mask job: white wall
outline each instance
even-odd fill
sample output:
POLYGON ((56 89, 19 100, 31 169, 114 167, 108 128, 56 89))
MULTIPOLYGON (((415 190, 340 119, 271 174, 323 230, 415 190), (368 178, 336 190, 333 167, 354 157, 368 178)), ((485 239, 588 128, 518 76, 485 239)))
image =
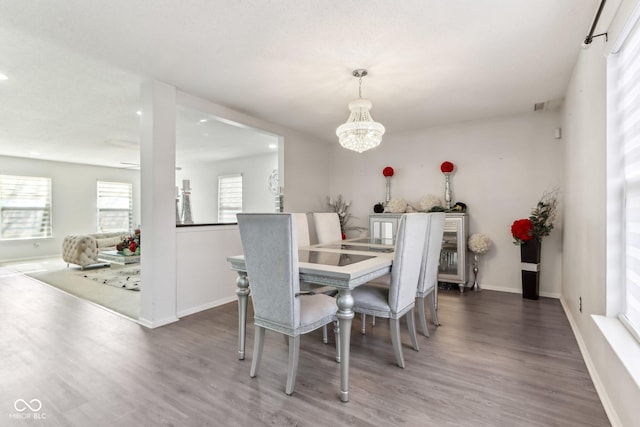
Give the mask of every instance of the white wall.
POLYGON ((177 315, 180 317, 232 301, 238 301, 235 293, 237 273, 231 270, 226 260, 228 256, 243 253, 237 226, 233 225, 217 225, 213 226, 183 227, 177 229, 177 247, 181 249, 177 250, 177 315), (206 248, 206 250, 191 250, 194 248, 206 248))
MULTIPOLYGON (((607 303, 606 228, 607 212, 606 181, 606 52, 615 42, 617 34, 627 18, 630 11, 638 1, 622 1, 618 15, 609 30, 609 45, 601 38, 596 39, 588 49, 581 51, 567 90, 563 121, 565 132, 565 184, 566 212, 563 238, 564 246, 562 300, 583 352, 601 399, 614 426, 637 426, 640 419, 640 388, 625 368, 605 337, 593 320, 592 315, 616 314, 606 312, 607 303), (579 310, 579 297, 582 297, 582 311, 579 310)), ((628 336, 628 345, 637 348, 638 344, 628 336)))
POLYGON ((218 223, 218 177, 232 174, 241 173, 243 177, 243 212, 275 212, 275 199, 268 187, 268 179, 273 170, 278 168, 278 157, 276 152, 272 154, 261 155, 208 163, 183 164, 182 170, 176 172, 176 185, 181 188, 183 179, 190 179, 192 211, 194 222, 204 224, 218 223))
POLYGON ((140 182, 139 171, 23 158, 0 156, 0 174, 52 177, 52 221, 53 237, 45 239, 33 239, 6 241, 0 241, 0 261, 5 261, 62 255, 62 241, 67 234, 97 233, 97 180, 133 183, 133 225, 140 224, 140 182))
MULTIPOLYGON (((493 248, 481 258, 479 281, 482 287, 521 293, 520 260, 519 247, 513 245, 510 230, 513 220, 527 217, 545 190, 557 186, 562 190, 563 140, 554 139, 554 129, 560 126, 560 113, 556 110, 460 123, 423 130, 385 135, 379 148, 359 155, 340 148, 334 149, 332 163, 331 192, 333 196, 340 194, 353 201, 351 212, 359 218, 359 226, 368 226, 367 219, 375 203, 385 201, 385 179, 381 173, 385 166, 393 166, 395 173, 391 180, 391 197, 401 197, 417 207, 422 197, 429 194, 436 195, 444 202, 444 177, 440 170, 440 164, 447 159, 456 165, 451 178, 454 202, 459 201, 467 204, 470 218, 470 233, 479 232, 487 234, 493 241, 493 248)), ((561 269, 561 216, 557 222, 557 229, 543 240, 542 267, 540 285, 540 295, 559 297, 560 291, 561 269)))

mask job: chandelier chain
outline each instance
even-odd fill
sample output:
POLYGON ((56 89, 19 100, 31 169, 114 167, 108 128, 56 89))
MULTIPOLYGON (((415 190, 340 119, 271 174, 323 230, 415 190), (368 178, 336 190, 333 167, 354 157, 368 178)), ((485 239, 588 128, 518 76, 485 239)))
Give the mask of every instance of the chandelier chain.
POLYGON ((362 98, 362 74, 359 78, 359 98, 362 98))

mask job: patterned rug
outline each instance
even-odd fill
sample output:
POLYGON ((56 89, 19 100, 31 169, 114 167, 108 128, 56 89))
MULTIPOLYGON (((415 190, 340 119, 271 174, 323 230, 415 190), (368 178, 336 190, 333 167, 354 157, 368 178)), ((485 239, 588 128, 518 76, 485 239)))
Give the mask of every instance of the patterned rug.
POLYGON ((77 275, 94 281, 97 283, 135 291, 140 291, 140 267, 134 268, 115 269, 107 268, 80 271, 76 273, 77 275))

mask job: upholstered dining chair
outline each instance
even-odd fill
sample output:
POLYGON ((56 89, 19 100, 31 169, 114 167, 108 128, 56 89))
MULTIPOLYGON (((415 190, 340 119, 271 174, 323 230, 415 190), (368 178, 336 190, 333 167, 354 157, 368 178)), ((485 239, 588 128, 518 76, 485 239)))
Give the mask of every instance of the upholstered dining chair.
MULTIPOLYGON (((297 241, 297 248, 305 247, 310 245, 310 234, 307 213, 291 213, 294 219, 297 241)), ((326 294, 330 296, 334 296, 338 293, 335 288, 328 286, 323 286, 300 281, 300 287, 302 291, 326 294)), ((328 342, 328 332, 326 324, 322 329, 323 337, 323 341, 326 345, 328 342)), ((299 261, 308 261, 304 259, 299 259, 299 261)))
POLYGON ((313 215, 317 240, 319 244, 334 242, 342 240, 342 234, 338 214, 334 212, 329 213, 327 212, 314 212, 313 215))
POLYGON ((295 225, 295 229, 297 240, 297 248, 308 246, 310 245, 310 238, 308 218, 306 213, 292 213, 294 219, 295 225))
MULTIPOLYGON (((432 323, 436 326, 441 326, 437 317, 436 304, 438 269, 443 238, 444 226, 446 215, 441 212, 427 213, 430 218, 425 247, 416 296, 416 305, 423 334, 428 337, 430 336, 427 325, 425 307, 425 298, 429 297, 430 310, 432 323)), ((382 286, 389 286, 389 275, 376 279, 375 284, 382 286)), ((364 336, 366 330, 366 315, 362 314, 361 331, 364 336)), ((375 317, 374 315, 372 324, 375 326, 375 317)))
POLYGON ((418 283, 429 221, 429 216, 422 213, 403 214, 400 220, 396 237, 396 245, 389 286, 385 287, 373 284, 360 286, 352 291, 354 302, 354 312, 385 318, 389 318, 392 343, 397 364, 401 369, 405 367, 400 337, 400 318, 406 316, 413 348, 418 352, 419 348, 417 340, 413 309, 415 305, 418 283))
MULTIPOLYGON (((257 214, 242 213, 237 216, 247 271, 251 286, 255 331, 253 355, 250 377, 257 376, 262 353, 266 328, 288 336, 289 356, 285 393, 289 395, 293 393, 299 357, 300 336, 317 329, 334 321, 337 309, 334 299, 324 294, 301 295, 299 284, 299 266, 295 225, 293 215, 286 213, 257 214)), ((339 356, 339 340, 336 338, 337 353, 339 356)))
POLYGON ((435 212, 426 214, 430 217, 430 224, 422 261, 416 296, 416 305, 422 329, 424 335, 428 337, 429 333, 427 325, 425 309, 425 298, 428 297, 432 323, 436 326, 440 325, 437 317, 436 308, 436 298, 438 269, 442 244, 446 214, 442 212, 435 212))

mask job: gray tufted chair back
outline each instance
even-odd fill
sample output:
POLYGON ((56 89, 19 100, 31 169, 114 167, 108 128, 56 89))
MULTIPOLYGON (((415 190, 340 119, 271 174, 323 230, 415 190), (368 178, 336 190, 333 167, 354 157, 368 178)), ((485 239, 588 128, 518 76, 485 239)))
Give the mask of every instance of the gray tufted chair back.
POLYGON ((252 295, 255 323, 268 328, 285 332, 295 330, 300 325, 300 300, 294 296, 299 293, 299 269, 295 222, 291 213, 256 214, 242 213, 237 215, 238 223, 252 295))

